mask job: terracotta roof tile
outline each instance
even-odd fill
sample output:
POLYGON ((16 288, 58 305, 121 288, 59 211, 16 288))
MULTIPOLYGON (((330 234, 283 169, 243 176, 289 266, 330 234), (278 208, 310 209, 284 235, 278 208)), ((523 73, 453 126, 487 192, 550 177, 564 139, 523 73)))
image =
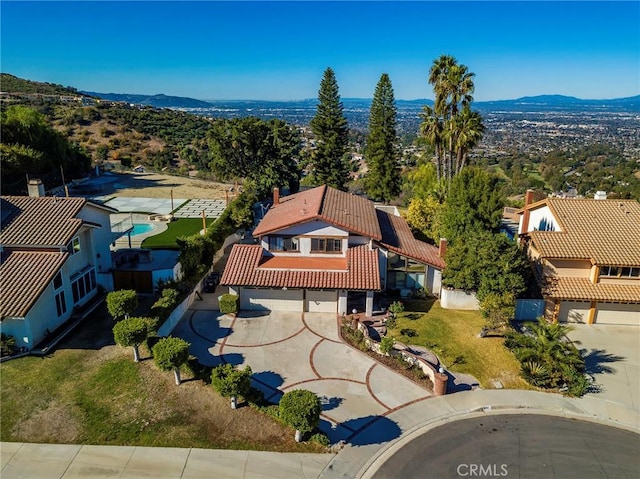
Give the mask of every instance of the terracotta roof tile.
POLYGON ((221 279, 221 284, 233 286, 287 288, 339 289, 358 290, 381 290, 381 284, 377 250, 370 250, 366 245, 349 248, 346 255, 347 269, 343 271, 327 270, 279 269, 270 269, 261 267, 262 255, 263 250, 260 245, 234 245, 231 252, 221 279))
POLYGON ((640 303, 640 283, 635 285, 623 284, 615 284, 604 282, 594 284, 587 278, 563 277, 561 278, 553 278, 544 289, 545 296, 558 299, 571 300, 586 300, 640 303))
POLYGON ((64 246, 71 240, 82 224, 82 220, 75 217, 86 203, 85 198, 30 197, 4 196, 0 198, 1 221, 0 242, 5 248, 24 246, 64 246))
POLYGON ((382 234, 381 244, 390 250, 424 263, 432 265, 440 269, 444 269, 446 265, 443 259, 439 256, 437 247, 415 239, 405 219, 399 216, 392 215, 381 210, 376 210, 382 234))
POLYGON ((69 254, 60 252, 36 252, 18 251, 3 254, 0 266, 0 318, 11 317, 24 317, 64 263, 69 254))
POLYGON ((273 205, 256 228, 252 234, 257 237, 304 222, 315 219, 320 219, 355 233, 378 240, 382 238, 377 220, 374 205, 370 200, 323 185, 319 187, 281 198, 278 204, 273 205))
POLYGON ((534 246, 544 258, 577 258, 593 260, 597 265, 640 266, 640 203, 633 200, 607 200, 550 198, 540 203, 546 203, 560 224, 562 231, 534 231, 529 233, 534 246))

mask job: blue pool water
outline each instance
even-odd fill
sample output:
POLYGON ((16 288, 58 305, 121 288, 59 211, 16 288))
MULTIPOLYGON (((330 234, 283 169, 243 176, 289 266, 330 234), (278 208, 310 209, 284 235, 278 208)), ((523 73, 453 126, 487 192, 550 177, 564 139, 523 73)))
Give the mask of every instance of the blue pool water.
POLYGON ((147 223, 140 224, 138 223, 134 223, 133 225, 133 229, 130 236, 134 236, 139 235, 153 231, 155 229, 154 225, 147 223))

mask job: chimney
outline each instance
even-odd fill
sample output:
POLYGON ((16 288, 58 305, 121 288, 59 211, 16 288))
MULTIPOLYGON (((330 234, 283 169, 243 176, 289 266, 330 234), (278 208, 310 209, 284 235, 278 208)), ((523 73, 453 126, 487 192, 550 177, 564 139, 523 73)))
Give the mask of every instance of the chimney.
POLYGON ((521 227, 519 233, 524 234, 528 232, 529 220, 530 212, 528 206, 534 202, 534 190, 528 189, 525 194, 525 200, 523 216, 521 222, 521 227))
POLYGON ((599 200, 606 200, 607 198, 607 193, 604 191, 600 191, 600 190, 596 192, 594 196, 594 199, 599 200))
POLYGON ((447 248, 447 243, 448 245, 447 239, 444 238, 440 238, 438 253, 438 255, 442 258, 444 258, 446 254, 447 248))
POLYGON ((31 197, 45 197, 45 189, 43 184, 40 179, 35 178, 28 181, 28 195, 31 197))
POLYGON ((279 204, 280 195, 279 194, 279 189, 278 187, 274 187, 273 192, 273 204, 274 206, 279 204))

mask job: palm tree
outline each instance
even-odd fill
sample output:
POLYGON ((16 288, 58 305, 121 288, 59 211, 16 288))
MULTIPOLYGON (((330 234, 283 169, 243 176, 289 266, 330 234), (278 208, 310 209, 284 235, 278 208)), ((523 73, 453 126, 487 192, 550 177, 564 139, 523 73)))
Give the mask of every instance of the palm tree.
POLYGON ((443 146, 442 142, 443 136, 443 125, 441 120, 436 113, 434 109, 428 106, 424 106, 421 116, 423 120, 420 126, 420 132, 431 146, 433 146, 436 156, 436 166, 437 180, 440 181, 442 174, 442 166, 443 146))
POLYGON ((457 152, 456 166, 455 173, 459 173, 466 165, 468 152, 476 146, 482 138, 485 128, 481 116, 478 112, 470 110, 469 106, 465 106, 455 120, 456 138, 455 148, 457 152))
MULTIPOLYGON (((461 109, 468 107, 473 100, 474 84, 473 78, 475 74, 471 73, 465 65, 458 64, 453 56, 443 55, 434 61, 430 69, 429 78, 429 83, 433 85, 435 96, 434 113, 443 119, 444 132, 448 145, 448 155, 444 161, 445 177, 450 180, 454 174, 453 161, 454 153, 458 153, 454 149, 458 143, 457 138, 458 134, 455 125, 455 120, 461 109)), ((459 171, 456 164, 455 173, 459 171)))

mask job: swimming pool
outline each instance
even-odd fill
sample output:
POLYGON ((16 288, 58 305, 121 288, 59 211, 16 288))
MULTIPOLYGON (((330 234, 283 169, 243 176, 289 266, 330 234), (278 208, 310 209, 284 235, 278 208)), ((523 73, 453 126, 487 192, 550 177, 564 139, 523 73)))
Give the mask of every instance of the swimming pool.
POLYGON ((133 229, 131 233, 131 236, 135 236, 151 232, 155 229, 155 226, 151 224, 147 223, 133 223, 133 229))

